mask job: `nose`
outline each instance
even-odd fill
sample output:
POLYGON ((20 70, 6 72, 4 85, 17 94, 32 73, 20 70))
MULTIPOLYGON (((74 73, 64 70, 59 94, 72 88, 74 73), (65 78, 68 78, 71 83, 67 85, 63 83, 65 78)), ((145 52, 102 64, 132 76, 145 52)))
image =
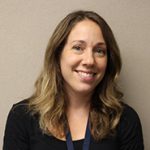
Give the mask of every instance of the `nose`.
POLYGON ((88 50, 84 53, 82 61, 82 64, 86 66, 91 67, 93 66, 95 61, 93 52, 91 51, 93 50, 88 50))

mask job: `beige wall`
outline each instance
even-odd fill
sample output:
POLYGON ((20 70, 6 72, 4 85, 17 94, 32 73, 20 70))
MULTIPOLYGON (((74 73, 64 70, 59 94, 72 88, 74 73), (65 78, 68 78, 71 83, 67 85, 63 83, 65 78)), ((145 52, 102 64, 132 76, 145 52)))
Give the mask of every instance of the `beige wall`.
POLYGON ((150 102, 149 100, 150 96, 150 50, 149 46, 150 40, 150 0, 71 0, 5 0, 0 0, 0 141, 0 145, 2 145, 2 140, 6 118, 9 111, 13 103, 15 103, 27 97, 32 93, 34 82, 41 68, 46 45, 49 38, 57 23, 69 12, 73 10, 80 9, 94 10, 104 17, 112 28, 120 45, 123 61, 123 67, 121 75, 120 84, 125 94, 125 101, 134 108, 135 108, 139 115, 143 126, 145 145, 146 150, 150 150, 150 142, 149 144, 150 134, 149 130, 150 122, 150 110, 149 112, 150 102))

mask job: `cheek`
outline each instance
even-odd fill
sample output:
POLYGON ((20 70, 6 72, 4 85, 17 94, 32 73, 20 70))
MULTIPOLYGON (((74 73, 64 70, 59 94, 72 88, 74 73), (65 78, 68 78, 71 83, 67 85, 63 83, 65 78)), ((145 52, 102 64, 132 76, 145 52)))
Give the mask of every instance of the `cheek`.
POLYGON ((67 69, 65 70, 72 68, 72 69, 77 66, 78 62, 79 62, 79 58, 76 56, 69 54, 71 55, 66 55, 61 58, 61 69, 67 69))
POLYGON ((61 72, 63 76, 69 76, 72 71, 74 67, 74 60, 70 57, 65 57, 67 56, 63 57, 62 57, 60 62, 60 66, 61 72))
POLYGON ((106 59, 99 60, 97 64, 98 65, 98 69, 101 71, 105 71, 107 67, 107 58, 104 58, 106 59))

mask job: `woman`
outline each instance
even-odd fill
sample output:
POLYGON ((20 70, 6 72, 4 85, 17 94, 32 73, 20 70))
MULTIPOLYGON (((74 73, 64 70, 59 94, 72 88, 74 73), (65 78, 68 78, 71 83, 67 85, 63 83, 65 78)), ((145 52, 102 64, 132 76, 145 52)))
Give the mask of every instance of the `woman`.
POLYGON ((117 79, 121 69, 121 61, 119 49, 116 42, 113 34, 110 28, 103 18, 94 12, 88 11, 76 11, 66 16, 57 26, 50 40, 46 51, 44 65, 43 69, 35 85, 36 88, 34 94, 29 98, 14 105, 9 114, 6 126, 3 150, 65 150, 89 150, 143 150, 144 148, 141 126, 139 118, 136 112, 130 107, 122 102, 123 94, 117 89, 117 79))

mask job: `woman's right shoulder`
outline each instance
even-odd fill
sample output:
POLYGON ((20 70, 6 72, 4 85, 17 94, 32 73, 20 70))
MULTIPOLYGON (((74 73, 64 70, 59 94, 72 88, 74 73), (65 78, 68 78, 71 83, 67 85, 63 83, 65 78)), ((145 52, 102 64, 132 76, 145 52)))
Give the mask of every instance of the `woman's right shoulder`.
POLYGON ((25 99, 23 100, 22 100, 14 104, 13 105, 11 109, 10 110, 8 117, 8 119, 11 118, 18 118, 19 119, 20 117, 21 120, 26 119, 30 119, 32 117, 31 112, 29 108, 29 99, 25 99))
POLYGON ((13 105, 8 114, 6 125, 6 131, 9 131, 11 127, 12 128, 15 130, 22 129, 22 130, 26 129, 28 129, 26 130, 31 129, 32 125, 38 125, 38 117, 37 115, 33 115, 30 109, 29 108, 29 99, 26 99, 22 100, 14 104, 13 105), (16 129, 17 128, 19 129, 16 129))
POLYGON ((22 113, 20 114, 28 112, 29 109, 28 108, 29 99, 25 99, 23 100, 22 100, 14 104, 13 105, 10 111, 10 112, 15 113, 22 113))

